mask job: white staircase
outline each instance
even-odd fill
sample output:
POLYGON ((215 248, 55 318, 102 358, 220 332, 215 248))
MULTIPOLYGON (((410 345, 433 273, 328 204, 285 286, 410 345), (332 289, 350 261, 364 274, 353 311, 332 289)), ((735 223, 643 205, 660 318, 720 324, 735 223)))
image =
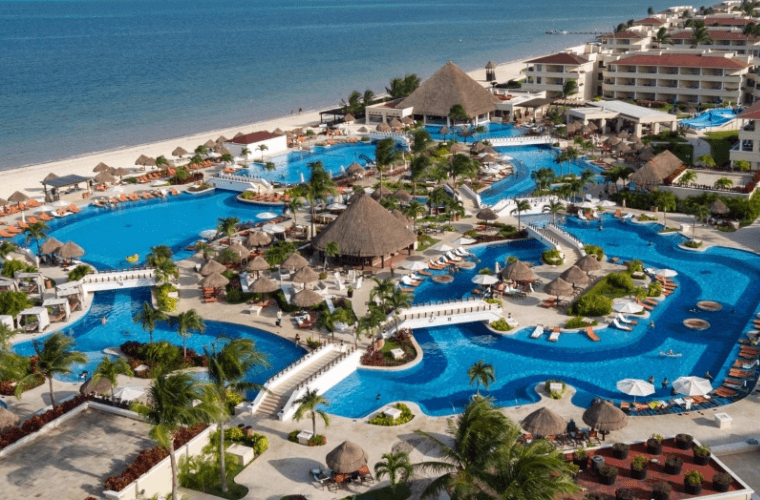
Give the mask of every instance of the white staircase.
POLYGON ((479 299, 467 299, 423 304, 400 310, 398 315, 389 317, 390 323, 385 326, 385 337, 391 336, 396 330, 407 328, 411 329, 420 328, 427 328, 439 326, 485 321, 489 323, 502 319, 502 308, 497 304, 491 304, 479 299))

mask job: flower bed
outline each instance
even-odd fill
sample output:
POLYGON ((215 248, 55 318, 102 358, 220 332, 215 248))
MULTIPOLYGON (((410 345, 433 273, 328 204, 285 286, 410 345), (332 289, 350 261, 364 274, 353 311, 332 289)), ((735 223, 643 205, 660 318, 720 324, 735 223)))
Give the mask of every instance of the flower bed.
POLYGON ((15 427, 0 435, 0 449, 4 448, 16 442, 25 437, 38 431, 45 425, 58 418, 87 401, 91 399, 89 396, 79 395, 51 409, 40 415, 34 416, 25 421, 21 427, 15 427))
POLYGON ((394 419, 382 413, 380 413, 368 421, 369 424, 383 426, 398 426, 407 423, 413 419, 414 415, 408 406, 402 403, 397 403, 394 407, 397 409, 401 410, 401 415, 397 418, 394 419))

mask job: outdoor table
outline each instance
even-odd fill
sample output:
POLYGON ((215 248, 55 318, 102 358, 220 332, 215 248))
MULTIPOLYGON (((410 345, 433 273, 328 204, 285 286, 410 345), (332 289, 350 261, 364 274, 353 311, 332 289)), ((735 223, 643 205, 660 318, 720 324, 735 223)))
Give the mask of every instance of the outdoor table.
POLYGON ((402 411, 396 408, 386 408, 388 409, 384 409, 382 413, 391 418, 395 419, 401 416, 402 411))

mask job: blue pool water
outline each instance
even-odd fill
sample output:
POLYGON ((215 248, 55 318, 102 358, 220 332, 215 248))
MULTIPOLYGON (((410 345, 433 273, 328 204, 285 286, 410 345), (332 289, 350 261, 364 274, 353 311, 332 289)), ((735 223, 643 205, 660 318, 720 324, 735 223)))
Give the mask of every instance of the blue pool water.
POLYGON ((475 134, 475 135, 466 139, 458 134, 462 127, 448 127, 454 132, 444 135, 439 132, 444 125, 426 125, 425 128, 435 140, 451 140, 455 138, 459 141, 471 143, 480 140, 485 140, 498 137, 510 137, 522 135, 528 130, 518 128, 511 124, 505 124, 493 122, 489 122, 482 124, 487 130, 487 132, 475 134))
MULTIPOLYGON (((142 306, 143 302, 150 300, 150 292, 146 289, 135 289, 128 291, 117 291, 99 292, 95 295, 91 309, 84 317, 63 331, 76 340, 75 349, 85 353, 88 358, 87 364, 78 364, 72 367, 72 374, 60 376, 60 380, 73 381, 79 380, 79 374, 85 369, 91 374, 104 355, 103 349, 118 346, 127 341, 148 342, 149 335, 132 318, 142 306), (108 319, 107 324, 103 326, 101 319, 105 315, 108 319)), ((206 331, 202 334, 194 333, 187 340, 187 346, 199 353, 218 338, 246 338, 254 340, 258 349, 267 354, 270 366, 266 368, 257 368, 248 374, 247 380, 251 382, 263 383, 270 377, 303 355, 305 351, 291 342, 258 329, 218 322, 206 321, 206 331)), ((167 323, 161 323, 153 334, 155 341, 166 341, 182 346, 182 340, 174 329, 169 329, 167 323)), ((32 341, 14 344, 14 350, 23 355, 34 354, 32 341)))
MULTIPOLYGON (((481 324, 417 330, 415 335, 423 350, 423 360, 414 368, 397 372, 359 370, 327 393, 331 412, 348 417, 360 417, 391 401, 406 400, 418 403, 428 415, 446 415, 461 411, 475 390, 469 386, 466 371, 476 361, 484 359, 495 365, 497 381, 487 393, 501 406, 521 405, 538 400, 533 385, 549 378, 560 378, 579 390, 572 401, 579 406, 587 405, 596 396, 617 400, 630 398, 616 391, 615 384, 619 379, 656 377, 658 390, 651 398, 670 398, 670 391, 659 388, 659 383, 665 376, 671 381, 682 375, 703 375, 708 371, 719 381, 724 378, 738 351, 737 339, 743 335, 760 302, 760 289, 754 285, 760 278, 760 256, 734 249, 714 248, 700 254, 679 249, 680 236, 659 236, 656 227, 622 223, 608 216, 603 229, 570 219, 564 227, 585 242, 602 246, 607 254, 625 260, 639 258, 648 266, 672 268, 680 273, 675 280, 681 287, 653 311, 651 319, 657 326, 651 330, 645 320, 630 333, 608 328, 598 331, 601 342, 592 342, 583 334, 564 333, 556 344, 548 342, 546 335, 537 340, 530 339, 531 327, 521 329, 512 335, 494 335, 481 324), (702 299, 716 300, 725 307, 721 312, 689 312, 702 299), (700 332, 687 329, 681 322, 688 317, 699 317, 711 322, 712 327, 700 332), (682 352, 680 359, 659 357, 659 350, 682 352)), ((536 306, 535 323, 542 323, 542 309, 536 306)))
POLYGON ((111 269, 133 266, 124 260, 128 256, 137 253, 142 262, 152 246, 163 244, 170 246, 179 260, 193 255, 184 249, 197 241, 202 230, 215 228, 220 217, 238 217, 242 222, 249 221, 261 222, 255 217, 260 212, 271 211, 272 207, 242 203, 237 200, 235 194, 223 191, 197 196, 185 194, 164 200, 156 199, 122 203, 118 207, 111 209, 87 207, 79 214, 52 221, 50 235, 63 242, 74 241, 87 252, 82 259, 100 269, 111 269))
POLYGON ((701 129, 723 125, 736 117, 740 113, 729 108, 730 109, 714 109, 708 110, 692 118, 679 121, 680 124, 696 129, 701 129))
MULTIPOLYGON (((560 164, 555 163, 556 154, 550 146, 519 146, 517 147, 499 147, 495 148, 498 152, 512 157, 511 163, 514 167, 515 175, 509 176, 493 184, 487 189, 480 193, 481 199, 484 204, 493 205, 504 198, 527 195, 535 189, 536 185, 530 174, 542 168, 551 168, 558 176, 572 174, 580 175, 584 170, 590 170, 598 174, 602 171, 599 167, 581 159, 560 164)), ((596 181, 600 182, 602 178, 597 176, 596 181)))

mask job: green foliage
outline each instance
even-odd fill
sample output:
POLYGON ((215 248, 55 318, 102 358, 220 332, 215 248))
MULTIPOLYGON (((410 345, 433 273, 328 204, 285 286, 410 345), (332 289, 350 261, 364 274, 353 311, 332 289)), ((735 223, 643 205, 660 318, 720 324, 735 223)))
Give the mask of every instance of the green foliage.
POLYGON ((612 273, 607 276, 607 283, 611 286, 627 292, 632 292, 635 288, 630 274, 626 273, 612 273))
POLYGON ((36 272, 37 268, 33 266, 29 265, 24 262, 20 260, 15 259, 11 259, 5 261, 2 268, 2 274, 7 277, 14 278, 15 272, 36 272))
POLYGON ((172 366, 181 354, 180 348, 165 341, 150 343, 141 345, 139 353, 142 358, 147 359, 157 365, 164 366, 172 366))
POLYGON ((570 307, 569 312, 576 315, 587 316, 604 316, 612 312, 612 300, 609 298, 602 295, 594 294, 589 291, 579 299, 570 307))
POLYGON ((692 248, 700 248, 703 244, 703 242, 701 241, 690 240, 686 242, 683 244, 687 247, 692 248))
POLYGON ((653 282, 649 284, 648 291, 648 297, 659 297, 662 293, 662 286, 660 282, 658 281, 653 281, 653 282))
POLYGON ((598 321, 594 320, 591 322, 585 321, 582 316, 575 316, 566 322, 565 328, 569 329, 573 329, 584 328, 588 326, 594 326, 598 324, 598 321))
POLYGON ((722 131, 720 132, 707 132, 703 138, 703 139, 711 145, 711 155, 716 165, 723 165, 730 161, 730 149, 738 140, 738 131, 722 131))
POLYGON ((490 327, 498 331, 510 331, 512 328, 512 326, 508 324, 506 320, 504 318, 497 320, 489 324, 490 327))
POLYGON ((20 291, 6 291, 4 292, 0 292, 0 315, 10 315, 15 317, 22 311, 32 306, 31 302, 28 298, 26 292, 20 291))
POLYGON ((643 470, 647 466, 649 462, 649 458, 643 455, 639 455, 634 458, 631 463, 632 469, 639 471, 643 470))
POLYGON ((483 275, 494 275, 493 270, 487 267, 484 267, 478 271, 478 274, 483 275))
POLYGON ((549 393, 551 398, 556 400, 561 399, 563 394, 565 393, 567 387, 564 381, 557 379, 550 379, 545 382, 544 389, 547 393, 549 393), (551 391, 551 384, 559 384, 563 385, 561 391, 551 391))
POLYGON ((484 300, 486 301, 484 302, 491 304, 496 304, 500 306, 500 307, 503 306, 503 302, 501 299, 489 298, 484 300))
POLYGON ((545 263, 551 265, 561 265, 564 261, 562 258, 558 249, 550 249, 542 252, 542 258, 545 263))
POLYGON ((176 308, 177 303, 180 302, 178 298, 169 297, 169 293, 177 291, 177 288, 167 282, 155 288, 158 309, 163 312, 173 312, 176 308))
POLYGON ((288 440, 292 442, 297 443, 299 442, 297 436, 300 432, 299 430, 293 430, 295 431, 291 431, 288 435, 288 440))
POLYGON ((695 486, 701 485, 705 478, 697 469, 688 471, 684 475, 684 479, 685 483, 690 485, 695 486))
POLYGON ((228 412, 232 415, 234 415, 234 408, 238 405, 243 402, 245 398, 241 394, 236 391, 231 389, 226 389, 226 400, 228 412))
POLYGON ((591 254, 596 255, 597 259, 597 260, 602 261, 604 257, 604 253, 603 249, 599 246, 593 245, 585 245, 584 248, 586 254, 591 254))
POLYGON ((569 79, 565 81, 563 88, 563 93, 565 97, 577 94, 578 90, 578 84, 576 80, 572 79, 569 79))
POLYGON ((378 413, 376 416, 369 420, 368 424, 383 426, 398 426, 407 423, 413 419, 414 415, 407 405, 398 402, 394 407, 402 411, 401 415, 395 419, 389 417, 382 413, 378 413))
POLYGON ((81 264, 76 266, 76 267, 68 273, 68 279, 70 282, 77 281, 81 280, 84 276, 93 272, 91 267, 87 265, 81 264))

